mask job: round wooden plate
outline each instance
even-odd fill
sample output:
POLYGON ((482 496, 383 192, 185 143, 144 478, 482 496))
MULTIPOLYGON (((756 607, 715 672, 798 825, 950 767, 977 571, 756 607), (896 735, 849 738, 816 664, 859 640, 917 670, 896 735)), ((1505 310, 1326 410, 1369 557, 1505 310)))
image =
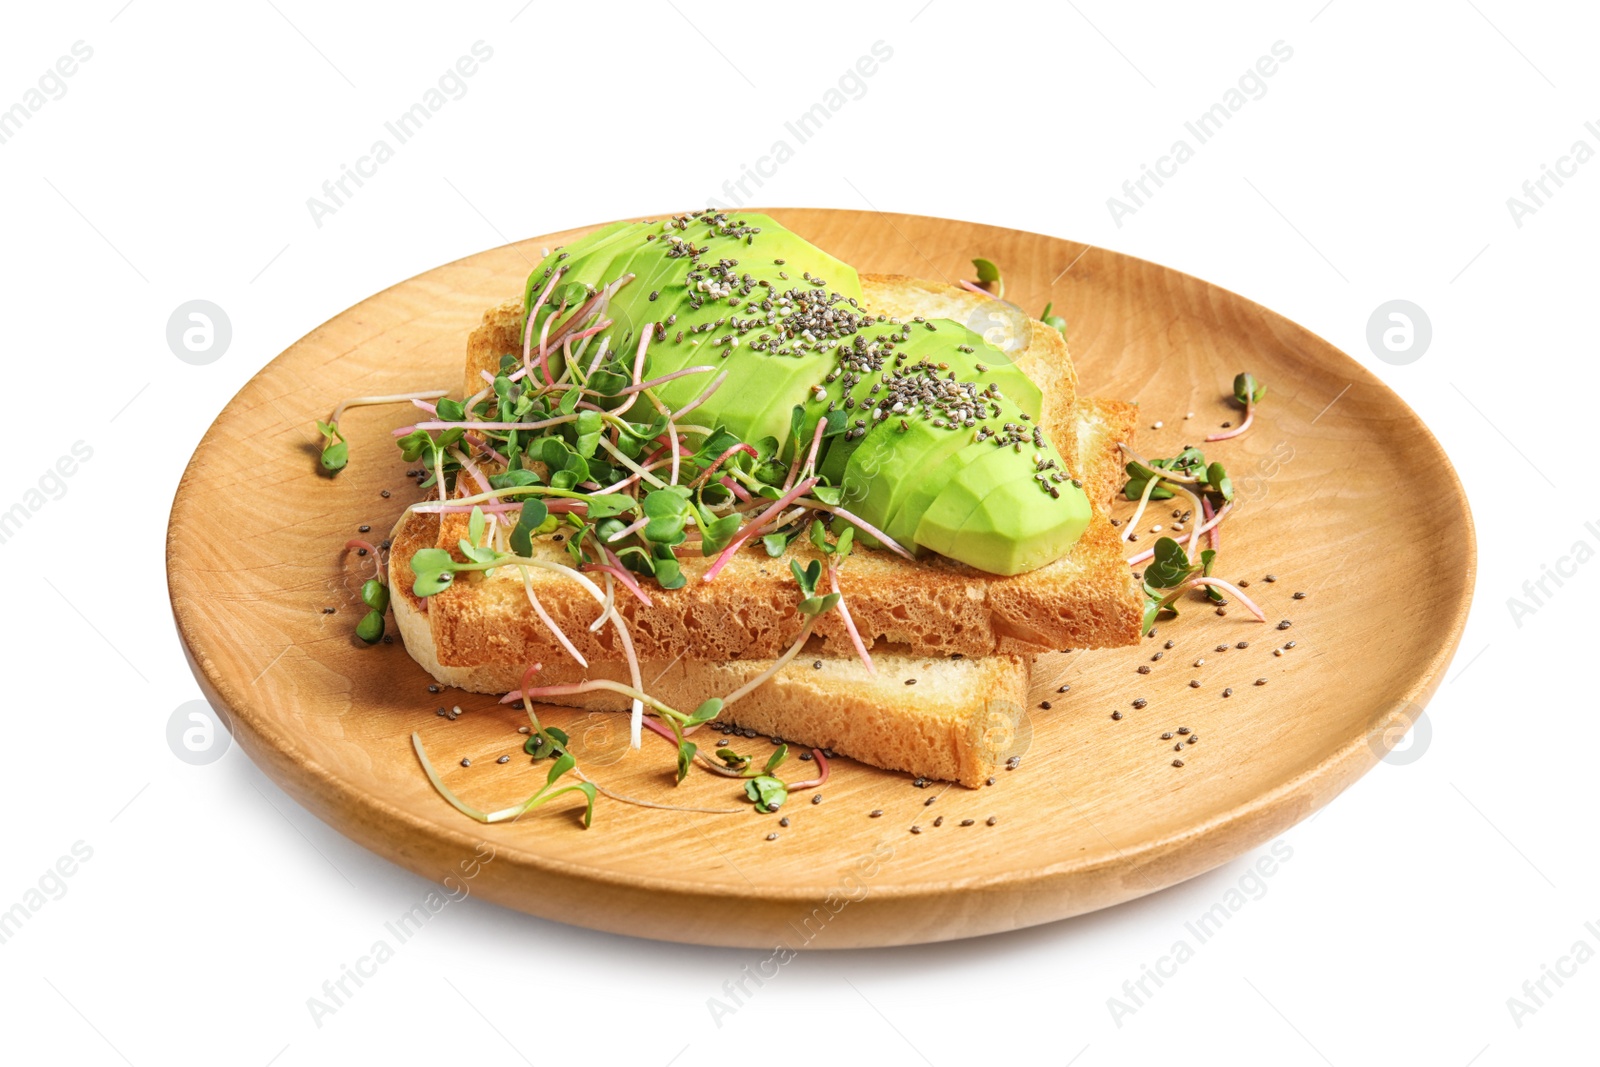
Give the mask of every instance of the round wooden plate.
POLYGON ((415 493, 388 431, 414 419, 401 407, 356 408, 344 420, 352 462, 336 479, 318 474, 314 425, 341 397, 459 386, 466 337, 486 307, 518 294, 540 252, 583 231, 540 237, 444 265, 374 296, 311 332, 259 372, 217 417, 183 476, 171 513, 167 559, 173 612, 201 686, 249 756, 309 810, 362 845, 432 880, 472 873, 471 891, 510 908, 598 929, 685 942, 799 949, 919 943, 1013 929, 1097 910, 1183 881, 1263 843, 1321 807, 1376 763, 1419 714, 1457 647, 1472 593, 1476 550, 1468 503, 1441 447, 1415 414, 1371 373, 1321 339, 1248 300, 1170 269, 1070 241, 972 223, 861 211, 775 210, 784 224, 863 271, 958 280, 980 254, 1003 266, 1008 298, 1035 313, 1049 300, 1066 319, 1083 394, 1138 400, 1145 418, 1136 444, 1146 455, 1169 455, 1240 414, 1228 399, 1234 374, 1248 368, 1271 389, 1249 434, 1205 449, 1228 466, 1240 500, 1220 553, 1220 577, 1248 580, 1272 624, 1192 606, 1136 648, 1042 657, 1020 767, 982 790, 930 785, 839 759, 819 805, 801 793, 784 810, 792 825, 754 814, 727 780, 698 774, 673 790, 671 748, 648 737, 642 753, 604 747, 608 720, 555 711, 547 717, 611 754, 589 773, 625 795, 740 812, 695 815, 602 801, 588 831, 565 799, 512 824, 481 826, 450 809, 426 781, 409 741, 417 730, 454 790, 485 810, 521 801, 544 779, 520 752, 522 713, 481 695, 427 692, 430 680, 398 643, 367 648, 352 637, 369 562, 340 554, 361 523, 382 535, 415 493), (1204 740, 1174 753, 1180 725, 1204 740), (1441 544, 1455 545, 1455 566, 1436 565, 1441 544), (435 714, 441 704, 464 709, 455 721, 435 714))

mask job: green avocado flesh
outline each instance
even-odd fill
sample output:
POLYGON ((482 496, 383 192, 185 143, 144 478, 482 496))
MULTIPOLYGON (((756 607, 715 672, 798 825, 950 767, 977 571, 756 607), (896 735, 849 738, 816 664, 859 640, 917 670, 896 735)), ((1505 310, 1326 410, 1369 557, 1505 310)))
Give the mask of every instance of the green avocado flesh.
MULTIPOLYGON (((1088 503, 1039 426, 1041 391, 998 350, 954 320, 898 321, 863 313, 857 272, 763 215, 701 212, 661 221, 611 224, 553 252, 529 276, 524 303, 540 327, 612 285, 604 316, 612 322, 589 345, 607 344, 608 361, 630 373, 641 336, 651 331, 642 378, 649 380, 692 368, 705 368, 651 388, 660 405, 677 412, 702 397, 717 375, 726 377, 684 420, 692 424, 723 428, 748 443, 775 438, 786 461, 802 463, 818 420, 842 408, 846 429, 824 440, 816 472, 839 492, 839 506, 912 551, 938 553, 994 574, 1011 575, 1040 567, 1062 557, 1082 534, 1091 513, 1088 503), (799 457, 789 436, 794 406, 803 407, 799 457)), ((640 403, 627 417, 646 420, 656 412, 640 403)), ((576 362, 585 372, 597 349, 590 346, 576 362)), ((552 366, 561 373, 558 353, 551 351, 552 366)))

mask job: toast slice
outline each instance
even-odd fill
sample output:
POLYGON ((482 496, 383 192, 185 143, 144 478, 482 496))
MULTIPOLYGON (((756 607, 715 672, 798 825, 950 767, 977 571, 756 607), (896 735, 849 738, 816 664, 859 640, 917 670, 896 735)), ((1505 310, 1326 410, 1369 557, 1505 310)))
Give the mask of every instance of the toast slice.
MULTIPOLYGON (((1028 655, 1064 648, 1116 647, 1138 642, 1142 621, 1141 598, 1114 537, 1091 527, 1067 556, 1035 571, 1007 577, 990 574, 935 556, 910 564, 884 551, 856 553, 839 580, 863 640, 871 647, 887 643, 920 657, 1028 655)), ((623 606, 639 658, 667 662, 683 657, 717 661, 774 659, 790 646, 800 629, 788 559, 805 564, 818 554, 805 538, 796 538, 783 558, 773 559, 754 551, 741 551, 712 584, 700 580, 712 561, 693 557, 679 560, 688 583, 678 590, 652 590, 650 607, 630 598, 623 606)), ((429 614, 434 654, 441 666, 459 667, 552 660, 561 654, 529 609, 520 574, 501 572, 488 580, 463 582, 430 599, 429 614)), ((1026 340, 1016 358, 1046 391, 1050 416, 1040 420, 1069 465, 1075 465, 1076 399, 1076 376, 1060 332, 1026 319, 1026 340)), ((545 609, 590 662, 620 658, 613 629, 592 635, 586 628, 593 612, 591 599, 561 574, 539 571, 530 578, 545 609)), ((1011 307, 959 289, 897 278, 865 276, 865 296, 877 307, 922 314, 936 298, 970 320, 988 304, 1003 310, 1011 307)), ((501 354, 521 350, 521 303, 512 302, 490 309, 470 338, 466 382, 475 391, 483 386, 481 371, 498 367, 501 354)), ((849 655, 848 639, 837 613, 828 613, 814 627, 832 656, 849 655)), ((451 517, 439 526, 438 547, 449 549, 465 534, 465 517, 451 517)), ((564 564, 564 547, 541 538, 534 553, 564 564)))
MULTIPOLYGON (((724 711, 719 721, 804 745, 828 749, 872 765, 975 787, 981 784, 1008 756, 1028 694, 1030 662, 1021 656, 919 658, 900 649, 873 655, 876 674, 868 674, 858 659, 828 655, 810 646, 770 680, 724 711)), ((518 688, 527 660, 502 659, 465 666, 446 666, 439 661, 426 606, 411 592, 410 554, 438 542, 438 520, 428 515, 398 525, 389 561, 393 611, 408 652, 439 681, 474 692, 503 692, 518 688)), ((1107 519, 1110 500, 1121 480, 1116 443, 1132 438, 1137 412, 1133 404, 1086 399, 1078 403, 1070 448, 1096 514, 1085 537, 1108 546, 1122 569, 1120 546, 1107 519)), ((641 675, 650 694, 673 707, 692 708, 711 695, 731 692, 768 668, 770 661, 735 660, 722 663, 686 657, 641 660, 641 675)), ((549 684, 601 677, 626 681, 628 668, 616 655, 585 670, 559 650, 547 649, 539 681, 549 684)), ((627 699, 601 692, 562 698, 562 703, 590 710, 626 711, 627 699)))

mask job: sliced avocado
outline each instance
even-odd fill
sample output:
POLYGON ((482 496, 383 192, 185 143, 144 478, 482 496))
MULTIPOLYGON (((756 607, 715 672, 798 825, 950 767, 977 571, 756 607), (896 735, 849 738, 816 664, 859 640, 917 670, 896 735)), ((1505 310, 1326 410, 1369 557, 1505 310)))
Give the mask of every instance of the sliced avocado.
POLYGON ((1059 495, 1053 498, 1035 478, 1000 475, 1016 457, 1009 448, 991 446, 990 454, 973 461, 944 485, 918 524, 914 539, 920 546, 993 573, 1009 575, 1036 568, 1061 556, 1081 535, 1091 514, 1086 496, 1069 481, 1052 484, 1059 495))
MULTIPOLYGON (((791 412, 802 405, 801 446, 808 447, 816 421, 832 410, 845 412, 845 432, 825 441, 817 473, 846 496, 842 505, 907 548, 937 551, 997 573, 1011 573, 1057 559, 1081 532, 1088 505, 1062 476, 1058 455, 1036 428, 1043 394, 1012 361, 957 321, 881 322, 860 308, 861 288, 855 270, 759 214, 698 213, 657 222, 613 225, 577 241, 534 268, 530 293, 560 264, 566 280, 596 287, 633 275, 609 300, 607 340, 615 365, 631 370, 640 331, 659 325, 647 349, 644 377, 657 378, 701 365, 713 368, 653 387, 655 402, 677 411, 699 398, 716 375, 723 383, 686 421, 725 428, 745 441, 776 437, 791 463, 791 412)), ((641 423, 656 417, 654 403, 635 402, 627 417, 641 423)))

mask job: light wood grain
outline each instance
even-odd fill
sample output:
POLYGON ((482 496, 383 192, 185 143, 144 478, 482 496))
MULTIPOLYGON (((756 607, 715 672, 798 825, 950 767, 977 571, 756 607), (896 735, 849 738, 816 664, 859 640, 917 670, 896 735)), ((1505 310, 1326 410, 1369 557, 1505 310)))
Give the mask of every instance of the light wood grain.
MULTIPOLYGON (((419 874, 439 880, 493 848, 469 885, 476 895, 541 916, 609 931, 706 944, 838 948, 924 942, 1026 927, 1123 902, 1194 876, 1272 838, 1329 801, 1373 765, 1435 689, 1459 639, 1474 584, 1474 536, 1466 500, 1443 452, 1421 421, 1381 382, 1323 340, 1241 297, 1165 268, 1078 243, 971 223, 868 212, 774 209, 779 220, 861 270, 956 281, 980 253, 1005 269, 1008 296, 1036 314, 1048 299, 1067 317, 1084 393, 1134 399, 1164 430, 1141 429, 1141 451, 1166 455, 1239 413, 1226 399, 1234 373, 1248 368, 1271 387, 1250 434, 1206 449, 1227 464, 1242 501, 1223 542, 1221 576, 1246 580, 1273 620, 1293 619, 1286 632, 1194 603, 1139 648, 1042 658, 1023 765, 986 789, 914 788, 908 778, 840 760, 818 806, 797 795, 776 842, 777 816, 684 814, 601 801, 593 830, 579 828, 576 804, 542 809, 517 823, 483 827, 450 810, 425 781, 408 740, 417 729, 454 789, 485 808, 521 800, 544 778, 520 753, 520 713, 479 695, 427 693, 428 678, 397 644, 366 649, 351 636, 369 563, 339 553, 362 522, 381 536, 413 493, 388 431, 412 419, 401 408, 356 408, 345 419, 352 464, 334 480, 317 474, 313 423, 343 397, 457 384, 466 336, 486 307, 518 292, 532 260, 579 231, 536 238, 448 264, 382 292, 317 328, 262 370, 219 415, 184 474, 172 511, 167 554, 173 611, 197 678, 248 754, 301 803, 352 839, 419 874), (1180 757, 1158 735, 1181 725, 1202 737, 1180 757), (459 703, 466 714, 450 723, 433 709, 459 703)), ((633 796, 702 807, 745 808, 728 782, 699 774, 673 790, 671 748, 649 741, 643 753, 618 753, 582 713, 550 711, 547 722, 588 731, 598 782, 633 796)))

